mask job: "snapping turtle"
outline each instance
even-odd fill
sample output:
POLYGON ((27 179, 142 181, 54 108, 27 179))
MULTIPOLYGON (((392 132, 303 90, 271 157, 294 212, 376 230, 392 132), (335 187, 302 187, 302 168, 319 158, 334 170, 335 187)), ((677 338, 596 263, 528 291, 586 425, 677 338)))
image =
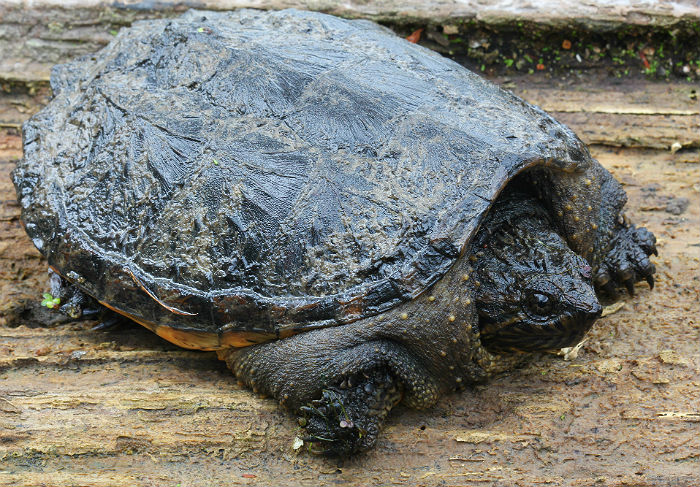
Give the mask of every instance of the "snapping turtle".
POLYGON ((625 221, 621 212, 627 198, 617 181, 595 160, 573 132, 540 110, 437 54, 399 38, 373 23, 293 10, 274 12, 242 10, 231 13, 191 11, 177 19, 137 22, 98 53, 54 68, 51 79, 54 100, 24 125, 24 157, 13 174, 26 231, 65 285, 59 293, 66 311, 77 317, 91 298, 183 347, 217 351, 241 381, 298 412, 307 437, 321 451, 345 455, 371 446, 388 411, 401 400, 412 407, 429 407, 442 394, 482 380, 520 360, 518 352, 554 349, 577 343, 602 311, 595 295, 646 279, 653 286, 654 235, 625 221))

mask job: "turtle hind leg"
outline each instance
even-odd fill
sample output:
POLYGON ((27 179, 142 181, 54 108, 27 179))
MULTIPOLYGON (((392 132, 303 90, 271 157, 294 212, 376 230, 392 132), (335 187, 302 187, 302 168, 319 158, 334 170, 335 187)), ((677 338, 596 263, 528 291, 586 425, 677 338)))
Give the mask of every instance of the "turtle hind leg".
POLYGON ((83 318, 88 318, 96 316, 102 311, 103 306, 90 296, 82 291, 78 286, 69 282, 64 279, 49 267, 50 289, 52 298, 57 299, 54 306, 47 306, 59 311, 73 321, 83 318))
POLYGON ((347 377, 338 386, 324 389, 320 398, 299 409, 302 414, 298 421, 305 430, 306 436, 302 439, 310 444, 311 451, 331 456, 345 456, 369 449, 375 444, 382 425, 389 412, 402 399, 402 386, 386 369, 381 368, 347 377))
POLYGON ((44 293, 43 300, 38 297, 21 300, 14 306, 3 313, 7 326, 13 327, 22 325, 34 328, 53 327, 78 321, 82 319, 89 319, 96 318, 105 308, 90 296, 84 293, 76 286, 71 284, 49 268, 49 273, 50 292, 44 293))
POLYGON ((57 309, 63 317, 62 323, 77 321, 83 319, 93 319, 98 321, 91 331, 112 331, 130 322, 126 317, 104 306, 91 296, 82 291, 77 285, 71 283, 64 279, 49 267, 51 296, 59 299, 57 309))

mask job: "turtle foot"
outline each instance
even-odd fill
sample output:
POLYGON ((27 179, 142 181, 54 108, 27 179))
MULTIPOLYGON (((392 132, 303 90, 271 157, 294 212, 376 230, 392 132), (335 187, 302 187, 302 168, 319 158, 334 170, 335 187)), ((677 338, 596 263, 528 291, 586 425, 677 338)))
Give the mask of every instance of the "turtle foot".
POLYGON ((331 456, 346 456, 371 448, 375 443, 384 420, 392 408, 402 399, 402 388, 386 370, 380 369, 354 375, 345 379, 337 386, 323 390, 320 398, 300 408, 301 416, 298 421, 305 429, 304 441, 309 443, 312 452, 331 456))
POLYGON ((597 289, 602 290, 612 297, 616 297, 618 288, 625 287, 630 295, 634 295, 634 284, 639 281, 646 280, 652 290, 654 286, 655 265, 648 258, 652 255, 658 255, 655 236, 645 228, 631 225, 620 230, 614 240, 614 244, 596 273, 594 282, 597 289))

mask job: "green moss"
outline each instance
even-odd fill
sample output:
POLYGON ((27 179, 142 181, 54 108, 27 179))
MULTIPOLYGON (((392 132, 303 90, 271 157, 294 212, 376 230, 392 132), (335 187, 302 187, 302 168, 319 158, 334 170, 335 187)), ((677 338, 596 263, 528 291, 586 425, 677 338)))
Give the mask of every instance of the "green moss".
POLYGON ((672 29, 668 26, 641 25, 597 26, 573 20, 567 25, 554 25, 522 20, 494 24, 469 18, 465 19, 450 19, 450 24, 459 26, 458 33, 445 35, 443 31, 444 22, 426 23, 411 22, 389 25, 404 37, 419 28, 426 29, 420 43, 454 58, 459 62, 476 71, 482 70, 495 74, 507 74, 516 70, 527 71, 529 65, 541 64, 547 67, 547 72, 553 75, 574 73, 582 69, 597 70, 617 76, 644 76, 663 79, 670 77, 700 79, 695 67, 700 59, 700 46, 697 41, 698 22, 679 21, 674 24, 672 29), (693 68, 690 73, 683 73, 683 67, 689 64, 693 68), (570 49, 560 49, 564 43, 571 43, 570 49), (646 47, 652 54, 640 55, 646 47))
POLYGON ((61 302, 60 298, 56 297, 54 297, 49 293, 45 293, 42 295, 43 299, 40 305, 51 309, 59 308, 58 307, 61 302))

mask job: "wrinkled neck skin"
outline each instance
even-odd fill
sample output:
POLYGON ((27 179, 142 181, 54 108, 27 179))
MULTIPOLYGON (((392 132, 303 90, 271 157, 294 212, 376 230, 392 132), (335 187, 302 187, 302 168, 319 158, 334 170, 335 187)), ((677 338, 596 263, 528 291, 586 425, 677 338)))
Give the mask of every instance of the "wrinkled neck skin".
POLYGON ((477 283, 474 292, 482 343, 489 351, 498 352, 551 350, 574 345, 579 342, 603 310, 597 300, 592 284, 591 269, 585 260, 573 252, 557 232, 554 225, 540 202, 517 189, 507 188, 491 210, 471 245, 471 258, 477 283))

